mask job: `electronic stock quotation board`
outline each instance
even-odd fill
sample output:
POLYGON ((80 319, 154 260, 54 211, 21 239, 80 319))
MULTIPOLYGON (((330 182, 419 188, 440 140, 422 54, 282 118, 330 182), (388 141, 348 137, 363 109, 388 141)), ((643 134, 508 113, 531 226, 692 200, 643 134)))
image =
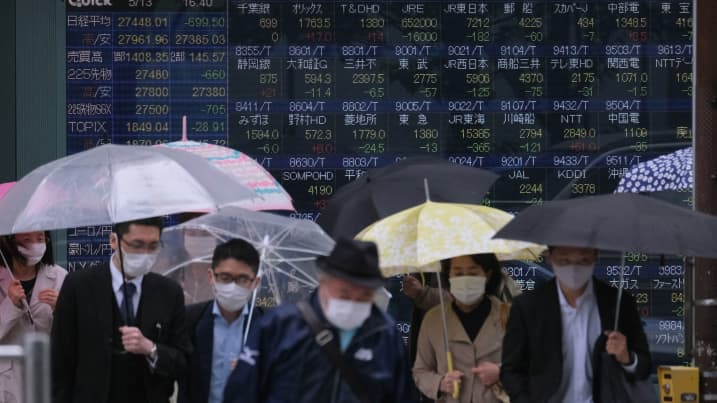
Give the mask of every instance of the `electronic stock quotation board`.
MULTIPOLYGON (((337 189, 369 170, 412 156, 439 156, 456 163, 492 170, 502 175, 483 202, 511 212, 558 197, 575 197, 612 192, 631 165, 691 144, 692 56, 692 0, 608 1, 379 1, 101 0, 66 0, 66 133, 68 154, 107 143, 147 145, 180 140, 182 115, 188 117, 188 139, 232 147, 252 156, 274 175, 295 200, 295 217, 315 220, 337 189)), ((674 363, 684 362, 684 266, 681 258, 651 256, 629 252, 624 285, 636 298, 656 361, 674 363)), ((84 268, 110 256, 107 240, 109 226, 75 228, 68 233, 68 269, 84 268)), ((504 268, 525 291, 551 276, 544 263, 509 262, 504 268)), ((394 297, 390 309, 404 335, 409 332, 410 303, 401 295, 399 279, 391 280, 394 297)), ((602 256, 596 275, 615 286, 619 285, 617 257, 602 256)), ((670 195, 678 203, 691 204, 691 192, 670 195)))

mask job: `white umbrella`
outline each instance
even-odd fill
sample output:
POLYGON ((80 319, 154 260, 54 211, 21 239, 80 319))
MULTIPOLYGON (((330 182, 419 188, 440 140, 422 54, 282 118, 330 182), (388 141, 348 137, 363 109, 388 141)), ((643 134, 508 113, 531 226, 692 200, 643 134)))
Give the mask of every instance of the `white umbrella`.
POLYGON ((167 148, 117 145, 108 144, 53 161, 37 168, 18 181, 0 201, 0 234, 6 234, 115 223, 188 211, 208 211, 223 205, 258 196, 234 178, 199 156, 167 148))

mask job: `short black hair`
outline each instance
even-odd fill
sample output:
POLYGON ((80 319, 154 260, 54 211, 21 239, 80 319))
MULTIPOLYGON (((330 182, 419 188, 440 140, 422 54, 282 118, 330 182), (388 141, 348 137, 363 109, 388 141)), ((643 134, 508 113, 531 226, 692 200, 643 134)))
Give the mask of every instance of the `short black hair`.
MULTIPOLYGON (((485 253, 483 254, 477 254, 469 255, 475 264, 481 266, 486 273, 487 279, 485 290, 485 294, 499 296, 499 290, 502 277, 500 264, 495 254, 491 253, 485 253)), ((448 287, 449 282, 450 262, 451 259, 446 259, 441 261, 441 280, 445 283, 445 287, 448 287)))
POLYGON ((161 234, 164 224, 164 219, 161 217, 151 217, 149 218, 129 221, 118 223, 114 225, 112 231, 120 238, 124 235, 129 232, 129 229, 132 224, 137 225, 150 226, 158 228, 161 234))
POLYGON ((260 257, 258 251, 247 241, 240 239, 232 239, 215 247, 211 266, 213 270, 223 261, 231 258, 245 263, 253 269, 254 273, 258 273, 260 257))
MULTIPOLYGON (((14 235, 0 236, 0 250, 7 260, 7 264, 10 265, 9 269, 12 270, 12 266, 15 261, 21 262, 23 264, 27 263, 26 259, 19 251, 17 242, 14 235)), ((55 264, 53 251, 50 232, 48 231, 44 231, 45 236, 46 250, 39 263, 37 264, 51 265, 55 264)), ((0 261, 0 265, 4 265, 4 262, 0 261)))

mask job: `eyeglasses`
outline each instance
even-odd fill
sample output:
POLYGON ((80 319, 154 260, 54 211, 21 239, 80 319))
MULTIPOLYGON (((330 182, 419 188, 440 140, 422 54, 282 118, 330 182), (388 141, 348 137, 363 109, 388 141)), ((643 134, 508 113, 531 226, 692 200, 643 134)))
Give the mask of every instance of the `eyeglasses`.
POLYGON ((146 243, 141 241, 137 241, 129 242, 123 239, 121 241, 126 247, 126 251, 130 253, 140 253, 145 252, 152 253, 157 251, 162 248, 163 244, 161 241, 146 243))
POLYGON ((240 286, 245 287, 249 286, 253 282, 256 277, 252 277, 247 275, 241 274, 237 276, 233 276, 227 273, 214 273, 214 277, 217 282, 223 284, 229 284, 233 282, 240 286))

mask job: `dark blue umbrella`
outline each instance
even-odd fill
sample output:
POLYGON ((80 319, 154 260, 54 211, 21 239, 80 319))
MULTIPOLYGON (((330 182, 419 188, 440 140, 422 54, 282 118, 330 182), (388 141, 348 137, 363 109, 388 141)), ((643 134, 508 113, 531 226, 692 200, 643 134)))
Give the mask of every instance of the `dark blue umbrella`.
POLYGON ((620 181, 615 193, 624 193, 631 192, 635 193, 648 192, 656 192, 668 190, 676 190, 691 189, 693 186, 693 158, 694 154, 692 146, 634 165, 630 170, 620 181))

